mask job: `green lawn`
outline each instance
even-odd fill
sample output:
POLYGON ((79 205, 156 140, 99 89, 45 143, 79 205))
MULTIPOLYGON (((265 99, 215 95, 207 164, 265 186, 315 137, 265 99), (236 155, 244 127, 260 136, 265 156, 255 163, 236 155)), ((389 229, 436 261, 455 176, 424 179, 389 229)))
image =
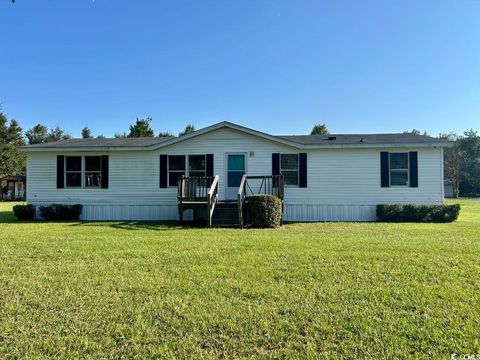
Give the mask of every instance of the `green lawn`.
POLYGON ((121 222, 93 223, 17 223, 10 214, 11 204, 0 202, 0 358, 50 357, 73 358, 164 357, 225 358, 244 357, 273 358, 299 356, 307 358, 398 357, 449 358, 451 353, 464 354, 480 353, 480 200, 462 200, 462 213, 458 222, 447 224, 318 223, 314 224, 289 224, 277 230, 191 229, 169 224, 121 222))

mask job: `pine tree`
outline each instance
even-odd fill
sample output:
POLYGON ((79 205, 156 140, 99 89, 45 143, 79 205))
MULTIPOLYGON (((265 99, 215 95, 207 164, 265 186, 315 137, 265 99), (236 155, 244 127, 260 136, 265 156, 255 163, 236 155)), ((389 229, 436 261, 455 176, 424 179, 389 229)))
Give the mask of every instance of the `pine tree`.
POLYGON ((48 140, 47 142, 59 141, 62 140, 71 139, 71 135, 65 132, 65 130, 64 130, 57 125, 57 126, 51 129, 48 135, 48 140))
POLYGON ((26 168, 26 155, 22 152, 19 151, 18 147, 25 145, 25 141, 22 132, 23 131, 16 120, 12 119, 10 120, 9 124, 6 116, 2 113, 0 113, 0 176, 13 175, 20 175, 25 174, 26 168))
POLYGON ((329 131, 325 124, 316 124, 313 128, 311 132, 311 135, 328 135, 329 133, 329 131))
POLYGON ((183 131, 179 133, 179 136, 183 136, 191 133, 195 131, 196 131, 196 129, 194 125, 190 124, 188 124, 183 131))
POLYGON ((172 137, 174 136, 171 132, 167 131, 164 131, 160 132, 158 136, 161 137, 172 137))
POLYGON ((82 130, 82 138, 86 139, 87 138, 92 138, 91 132, 89 128, 88 127, 84 127, 82 130))
POLYGON ((154 132, 150 124, 152 120, 152 118, 148 117, 144 119, 141 119, 137 118, 135 123, 131 125, 130 126, 130 132, 127 137, 152 137, 154 136, 154 132))
POLYGON ((35 144, 45 143, 49 141, 48 129, 45 125, 39 124, 38 124, 31 128, 32 129, 27 130, 25 134, 27 138, 30 145, 35 144))

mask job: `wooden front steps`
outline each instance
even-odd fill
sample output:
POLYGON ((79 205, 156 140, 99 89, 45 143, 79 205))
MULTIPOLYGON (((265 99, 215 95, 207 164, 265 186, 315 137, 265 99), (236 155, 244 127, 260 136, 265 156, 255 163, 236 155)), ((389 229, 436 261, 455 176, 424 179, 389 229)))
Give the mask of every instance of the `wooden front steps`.
POLYGON ((212 221, 212 226, 217 227, 239 227, 238 205, 237 201, 218 201, 213 212, 212 221))
POLYGON ((197 220, 197 212, 204 212, 206 209, 206 219, 208 227, 238 227, 243 228, 243 213, 242 209, 248 196, 262 195, 266 194, 275 196, 280 198, 283 202, 285 181, 283 175, 248 176, 243 174, 239 187, 236 200, 224 201, 219 201, 219 176, 209 177, 185 177, 183 176, 179 178, 177 194, 178 200, 178 208, 180 221, 183 221, 183 214, 185 210, 193 210, 194 214, 194 220, 197 220))

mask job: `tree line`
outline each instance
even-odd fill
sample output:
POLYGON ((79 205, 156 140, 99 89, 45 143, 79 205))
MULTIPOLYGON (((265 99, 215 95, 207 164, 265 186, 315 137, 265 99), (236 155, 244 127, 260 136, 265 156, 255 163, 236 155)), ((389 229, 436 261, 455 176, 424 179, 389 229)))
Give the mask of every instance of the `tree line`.
POLYGON ((452 142, 452 146, 444 149, 444 178, 451 181, 453 186, 454 196, 480 197, 480 134, 472 129, 461 134, 454 133, 440 134, 439 137, 448 140, 452 142))
MULTIPOLYGON (((58 126, 55 127, 49 130, 48 127, 42 124, 38 124, 24 132, 29 145, 69 139, 73 136, 58 126)), ((115 133, 114 137, 118 138, 123 137, 154 137, 155 135, 154 131, 151 126, 152 118, 149 117, 145 118, 137 118, 135 122, 129 126, 129 132, 115 133)), ((185 129, 177 135, 179 136, 183 136, 196 130, 194 125, 188 124, 185 129)), ((82 138, 94 138, 91 131, 88 127, 84 127, 81 131, 82 138)), ((174 137, 173 133, 167 131, 163 131, 158 134, 159 137, 174 137)), ((96 136, 98 138, 106 138, 101 134, 96 136)))

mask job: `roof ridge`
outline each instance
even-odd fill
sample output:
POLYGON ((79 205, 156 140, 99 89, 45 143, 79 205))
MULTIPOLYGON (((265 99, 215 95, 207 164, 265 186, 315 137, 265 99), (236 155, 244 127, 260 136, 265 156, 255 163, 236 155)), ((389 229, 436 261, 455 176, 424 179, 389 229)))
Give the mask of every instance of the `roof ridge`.
POLYGON ((418 134, 406 133, 400 132, 402 133, 330 133, 325 135, 319 134, 296 134, 272 135, 278 137, 292 136, 290 137, 301 136, 321 136, 325 137, 332 136, 370 136, 389 135, 410 136, 432 137, 435 138, 435 137, 428 135, 418 134))

